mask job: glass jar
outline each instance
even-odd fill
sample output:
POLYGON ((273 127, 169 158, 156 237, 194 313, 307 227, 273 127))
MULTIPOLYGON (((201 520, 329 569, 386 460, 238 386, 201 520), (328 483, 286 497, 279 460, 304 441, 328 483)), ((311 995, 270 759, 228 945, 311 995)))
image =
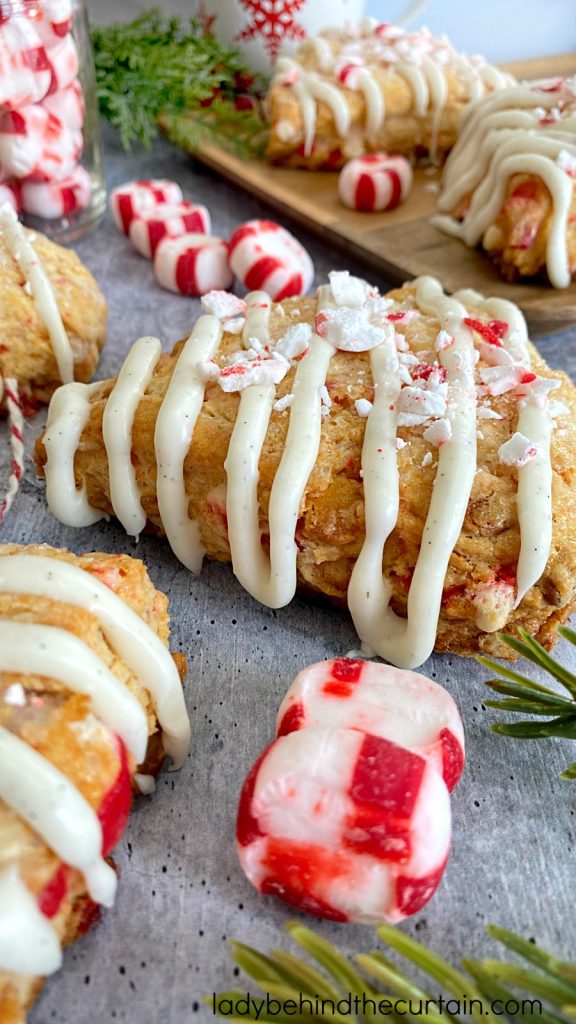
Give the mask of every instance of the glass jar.
POLYGON ((94 65, 85 0, 0 0, 0 203, 9 202, 27 224, 58 240, 73 241, 83 236, 99 222, 105 212, 106 196, 102 165, 102 150, 96 97, 94 65))

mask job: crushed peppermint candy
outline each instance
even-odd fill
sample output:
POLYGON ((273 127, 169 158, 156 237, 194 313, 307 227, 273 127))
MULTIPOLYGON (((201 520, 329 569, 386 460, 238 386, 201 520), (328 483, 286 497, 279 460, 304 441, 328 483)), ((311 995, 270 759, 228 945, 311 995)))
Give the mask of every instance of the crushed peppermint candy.
POLYGON ((420 312, 416 310, 408 310, 404 311, 398 311, 387 314, 387 319, 391 322, 399 322, 406 323, 420 317, 420 312))
POLYGON ((8 686, 4 693, 3 701, 12 706, 22 707, 26 705, 26 693, 21 683, 17 682, 8 686))
POLYGON ((247 339, 244 343, 246 348, 255 352, 262 358, 268 358, 269 354, 260 341, 257 337, 253 336, 247 339))
POLYGON ((226 322, 225 328, 228 333, 234 334, 238 334, 242 333, 246 321, 245 317, 238 316, 231 319, 226 322))
POLYGON ((508 441, 501 445, 498 451, 499 458, 499 462, 503 465, 511 467, 521 468, 538 455, 538 446, 530 441, 526 436, 519 432, 515 432, 508 441))
POLYGON ((369 414, 372 408, 372 402, 366 399, 357 399, 355 402, 355 406, 357 414, 361 417, 366 418, 369 414))
POLYGON ((427 452, 424 456, 421 463, 421 467, 424 468, 431 464, 433 460, 432 454, 431 452, 427 452))
POLYGON ((454 345, 456 340, 455 337, 445 330, 440 330, 437 335, 435 342, 435 352, 441 352, 454 345))
POLYGON ((433 423, 424 431, 423 436, 425 440, 434 445, 441 446, 450 440, 452 436, 452 428, 449 419, 445 418, 440 418, 433 423))
POLYGON ((222 390, 228 393, 242 390, 254 384, 278 384, 284 377, 291 366, 284 358, 263 359, 259 356, 251 360, 237 361, 220 368, 214 363, 208 362, 198 364, 200 371, 206 380, 217 380, 222 390))
POLYGON ((481 405, 477 407, 477 418, 487 420, 491 419, 494 420, 501 420, 503 417, 493 409, 487 405, 481 405))
POLYGON ((551 400, 549 403, 549 413, 552 419, 554 419, 568 415, 570 411, 568 406, 563 402, 556 400, 551 400))
POLYGON ((363 308, 369 291, 369 286, 367 282, 357 277, 353 276, 347 271, 333 271, 328 274, 331 289, 334 300, 337 306, 345 306, 355 308, 363 308))
POLYGON ((278 412, 282 412, 289 408, 292 404, 294 400, 294 394, 290 393, 285 395, 276 401, 273 406, 274 411, 278 412))
POLYGON ((202 308, 208 313, 213 315, 222 320, 226 320, 246 313, 246 301, 227 291, 215 289, 202 296, 201 301, 202 308))
POLYGON ((406 446, 408 442, 399 437, 396 437, 395 442, 395 446, 397 451, 401 450, 402 449, 406 446))
POLYGON ((571 177, 576 177, 576 154, 572 153, 565 149, 561 149, 556 159, 556 163, 565 173, 571 177))
POLYGON ((508 330, 508 324, 503 321, 493 320, 487 324, 477 319, 469 317, 465 317, 463 321, 466 326, 473 330, 482 337, 485 342, 496 347, 503 347, 501 339, 508 330))
POLYGON ((312 337, 312 328, 310 324, 306 323, 299 323, 288 328, 284 335, 280 338, 275 347, 274 351, 282 356, 289 361, 298 358, 304 354, 309 347, 312 337))
POLYGON ((402 389, 398 398, 398 407, 399 413, 397 422, 399 426, 413 426, 425 423, 428 419, 443 416, 446 411, 446 399, 440 390, 434 391, 413 386, 409 386, 402 389))
POLYGON ((345 307, 339 307, 318 313, 315 320, 315 328, 318 334, 323 337, 337 349, 350 352, 359 352, 371 350, 383 342, 386 336, 386 329, 371 324, 368 318, 367 311, 345 307))
POLYGON ((396 348, 398 352, 405 352, 409 351, 409 345, 405 337, 399 332, 395 331, 394 337, 396 348))
POLYGON ((493 396, 497 396, 516 389, 521 385, 530 384, 538 378, 524 367, 515 364, 481 368, 478 373, 487 393, 493 396))

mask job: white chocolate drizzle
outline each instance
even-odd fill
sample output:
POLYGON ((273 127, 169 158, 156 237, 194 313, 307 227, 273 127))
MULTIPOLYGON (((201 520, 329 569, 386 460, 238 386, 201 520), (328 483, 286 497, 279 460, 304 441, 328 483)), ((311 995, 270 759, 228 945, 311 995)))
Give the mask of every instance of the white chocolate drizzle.
POLYGON ((132 433, 136 409, 151 379, 161 353, 161 342, 154 337, 143 337, 136 342, 130 351, 122 367, 104 410, 102 425, 103 438, 108 458, 109 470, 110 498, 116 515, 129 535, 138 538, 146 524, 146 515, 141 504, 134 467, 131 460, 132 433))
POLYGON ((151 696, 157 717, 163 731, 163 745, 167 754, 173 758, 175 767, 181 767, 188 751, 190 739, 190 726, 179 675, 170 653, 156 634, 118 595, 88 572, 72 564, 41 555, 16 554, 0 557, 0 593, 28 594, 42 596, 84 608, 96 616, 106 640, 151 696))
POLYGON ((42 914, 33 896, 24 883, 15 865, 10 864, 0 872, 0 969, 24 975, 50 975, 62 966, 62 951, 57 934, 47 918, 42 914))
POLYGON ((139 702, 87 644, 66 630, 51 626, 0 619, 0 672, 35 674, 56 679, 72 691, 88 695, 94 713, 114 732, 120 736, 139 764, 144 761, 148 740, 146 713, 139 702))
POLYGON ((56 361, 60 378, 63 383, 68 383, 74 380, 74 362, 72 348, 61 317, 52 287, 40 260, 15 212, 7 202, 0 209, 0 239, 18 264, 29 285, 33 299, 39 314, 48 332, 56 361))
POLYGON ((102 857, 102 829, 96 813, 69 779, 58 769, 29 745, 0 725, 0 797, 38 833, 63 862, 76 868, 83 874, 89 894, 94 901, 108 907, 113 904, 117 883, 116 873, 102 857))
MULTIPOLYGON (((329 29, 306 41, 295 58, 281 58, 277 61, 274 82, 291 89, 298 103, 302 119, 305 155, 309 156, 312 151, 316 129, 318 102, 324 103, 331 112, 338 135, 345 141, 350 129, 350 110, 340 82, 349 90, 362 93, 365 104, 364 136, 375 138, 385 122, 384 77, 386 73, 396 73, 406 81, 412 93, 413 108, 416 116, 423 117, 430 111, 432 115, 431 138, 431 160, 435 159, 439 126, 448 96, 447 69, 451 68, 467 89, 467 101, 476 100, 488 90, 498 89, 514 84, 513 77, 484 63, 478 58, 469 58, 457 53, 445 38, 436 39, 426 30, 408 35, 396 26, 384 26, 367 20, 355 29, 348 26, 341 31, 329 29)), ((287 137, 290 142, 297 140, 287 137)))
POLYGON ((81 436, 90 416, 90 397, 99 390, 100 384, 89 385, 77 383, 70 383, 57 389, 50 403, 46 428, 43 440, 47 456, 47 470, 46 474, 47 500, 50 508, 60 521, 68 526, 79 527, 89 526, 102 519, 102 512, 91 507, 88 501, 85 487, 76 488, 74 468, 74 460, 81 436))
POLYGON ((158 415, 155 430, 155 446, 157 466, 157 491, 159 511, 171 548, 180 561, 196 574, 200 572, 204 553, 200 538, 198 523, 188 517, 189 500, 184 487, 184 461, 192 441, 194 430, 204 397, 204 383, 198 369, 198 364, 211 359, 218 347, 222 336, 222 325, 215 316, 206 315, 200 318, 182 350, 158 415))
MULTIPOLYGON (((244 386, 226 460, 226 515, 233 570, 244 587, 261 602, 277 609, 292 600, 297 584, 296 531, 300 506, 308 480, 318 458, 323 417, 330 414, 330 399, 325 382, 335 350, 369 351, 376 397, 362 412, 368 415, 362 455, 366 540, 352 574, 348 596, 351 613, 364 645, 401 667, 412 668, 422 663, 433 650, 448 564, 462 528, 476 471, 476 359, 490 345, 466 321, 475 318, 470 309, 499 322, 502 339, 492 352, 499 356, 487 368, 508 373, 520 384, 518 428, 538 450, 536 456, 518 469, 517 507, 521 538, 516 605, 544 572, 551 544, 551 505, 550 416, 547 393, 556 384, 531 374, 526 323, 514 304, 465 290, 447 298, 435 278, 417 278, 414 315, 426 314, 439 320, 438 366, 430 366, 438 381, 433 387, 412 379, 408 368, 419 361, 387 319, 390 303, 357 279, 331 274, 332 287, 320 289, 315 334, 306 324, 310 342, 304 358, 299 359, 287 402, 276 400, 276 388, 270 377, 244 386), (430 416, 438 422, 425 433, 437 448, 437 472, 419 553, 408 596, 406 620, 390 608, 393 587, 382 571, 385 543, 397 524, 399 506, 398 451, 406 444, 397 435, 398 425, 427 423, 430 416), (284 451, 272 485, 267 518, 258 505, 259 464, 273 413, 289 417, 284 451), (268 526, 270 556, 262 546, 262 532, 268 526)), ((242 342, 264 365, 284 350, 280 341, 275 354, 269 331, 270 300, 263 292, 249 294, 242 342)), ((181 405, 160 413, 167 436, 178 433, 181 405)), ((183 493, 181 474, 183 451, 179 451, 174 476, 183 493)), ((206 366, 203 350, 195 349, 195 357, 206 366)), ((244 353, 237 353, 231 363, 248 358, 244 353)))
POLYGON ((576 160, 576 78, 566 81, 560 91, 545 91, 522 85, 487 97, 470 106, 459 138, 445 166, 437 214, 431 222, 443 231, 461 239, 469 246, 476 246, 484 238, 485 247, 491 249, 489 230, 503 206, 510 176, 520 173, 534 175, 546 185, 552 200, 552 213, 547 242, 546 263, 549 280, 557 288, 566 287, 572 278, 568 255, 567 229, 574 188, 574 178, 562 165, 562 154, 567 154, 576 160), (453 214, 469 196, 470 202, 464 215, 460 221, 453 214))

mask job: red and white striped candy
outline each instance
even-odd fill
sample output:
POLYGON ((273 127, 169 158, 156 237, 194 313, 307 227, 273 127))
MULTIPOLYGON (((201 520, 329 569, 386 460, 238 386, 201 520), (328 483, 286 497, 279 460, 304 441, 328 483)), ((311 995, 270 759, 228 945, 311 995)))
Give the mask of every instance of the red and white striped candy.
POLYGON ((79 67, 79 59, 77 47, 72 36, 67 35, 48 51, 48 56, 51 72, 50 94, 63 91, 77 78, 79 67))
POLYGON ((26 182, 22 184, 22 196, 23 208, 26 213, 47 219, 55 219, 85 209, 89 205, 92 188, 92 183, 89 173, 79 164, 68 177, 61 181, 44 183, 26 182))
POLYGON ((132 219, 136 216, 150 211, 160 204, 180 204, 183 200, 183 195, 180 186, 175 182, 164 179, 153 179, 128 182, 112 190, 109 200, 109 206, 116 225, 120 231, 127 235, 132 219))
POLYGON ((188 233, 210 234, 211 220, 209 212, 206 207, 188 202, 177 204, 160 204, 150 211, 133 218, 129 230, 130 241, 138 252, 149 259, 153 257, 158 245, 163 238, 176 238, 188 233))
POLYGON ((52 93, 44 98, 42 105, 51 113, 57 117, 68 129, 81 130, 83 125, 85 108, 83 91, 80 80, 76 79, 63 90, 52 93))
POLYGON ((419 754, 429 760, 442 775, 449 790, 453 789, 459 780, 464 766, 464 734, 459 712, 453 699, 444 688, 418 673, 360 660, 342 658, 310 665, 298 674, 280 706, 277 721, 277 736, 285 735, 293 731, 311 727, 354 729, 387 739, 419 754))
POLYGON ((449 853, 451 822, 449 793, 440 775, 427 760, 382 738, 347 729, 305 729, 274 740, 254 766, 243 787, 237 822, 237 846, 241 864, 250 881, 262 892, 274 894, 290 904, 315 915, 341 921, 373 923, 384 921, 395 922, 420 910, 438 887, 449 853))
POLYGON ((221 239, 196 233, 189 233, 176 238, 166 238, 160 242, 156 250, 154 261, 154 270, 157 281, 163 287, 171 291, 190 296, 201 296, 214 289, 228 289, 234 280, 228 262, 228 248, 226 243, 221 239))
POLYGON ((30 15, 44 46, 48 48, 55 47, 72 29, 72 5, 70 0, 42 0, 40 4, 27 5, 34 8, 30 15))
POLYGON ((0 207, 7 203, 18 214, 22 208, 22 201, 21 190, 17 182, 1 182, 0 180, 0 207))
POLYGON ((33 24, 26 17, 13 17, 0 23, 0 107, 12 109, 38 102, 47 94, 51 83, 51 69, 47 53, 33 24))
POLYGON ((314 275, 314 268, 309 254, 295 237, 277 223, 266 220, 254 220, 241 225, 232 235, 229 241, 229 257, 232 270, 248 290, 265 290, 275 302, 291 296, 304 295, 311 286, 314 275))
POLYGON ((343 167, 338 180, 338 194, 343 205, 361 212, 373 212, 393 209, 408 195, 412 184, 412 169, 408 160, 400 155, 390 155, 383 153, 363 156, 352 159, 343 167))
POLYGON ((17 111, 6 111, 0 118, 0 164, 8 174, 18 178, 39 181, 60 180, 70 174, 75 166, 82 148, 82 136, 80 132, 69 131, 58 118, 48 112, 43 106, 37 104, 24 107, 17 111))

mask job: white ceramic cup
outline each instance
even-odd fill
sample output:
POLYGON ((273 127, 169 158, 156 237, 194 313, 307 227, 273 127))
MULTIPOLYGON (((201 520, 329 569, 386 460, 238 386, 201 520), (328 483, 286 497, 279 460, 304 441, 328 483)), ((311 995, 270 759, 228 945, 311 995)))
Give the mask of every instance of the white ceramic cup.
POLYGON ((329 26, 339 26, 348 21, 354 23, 362 18, 365 4, 363 0, 277 0, 200 0, 198 13, 201 19, 223 44, 239 48, 244 54, 246 61, 253 70, 267 74, 271 72, 275 58, 281 50, 284 55, 295 49, 303 39, 329 26))

